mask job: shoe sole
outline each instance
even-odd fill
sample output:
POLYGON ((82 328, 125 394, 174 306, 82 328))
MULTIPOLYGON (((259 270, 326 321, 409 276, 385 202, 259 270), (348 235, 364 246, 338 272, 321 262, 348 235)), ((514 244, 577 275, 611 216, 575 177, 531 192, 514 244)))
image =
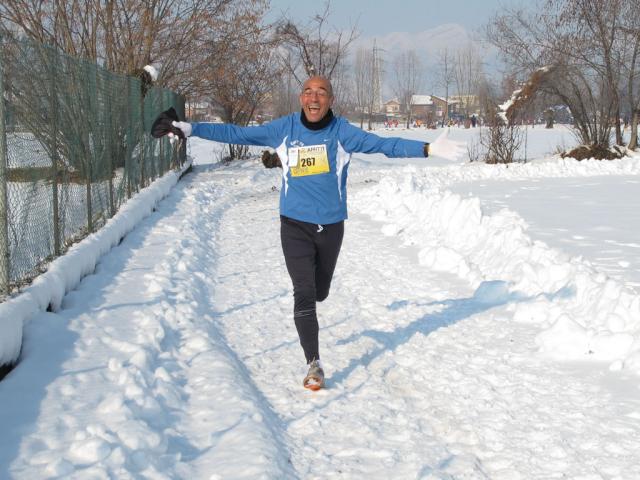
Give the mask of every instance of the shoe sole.
POLYGON ((306 388, 312 391, 317 391, 323 388, 323 385, 317 384, 307 384, 303 386, 306 388))
POLYGON ((304 388, 314 391, 318 391, 324 387, 324 380, 317 377, 311 376, 305 378, 303 384, 304 388))

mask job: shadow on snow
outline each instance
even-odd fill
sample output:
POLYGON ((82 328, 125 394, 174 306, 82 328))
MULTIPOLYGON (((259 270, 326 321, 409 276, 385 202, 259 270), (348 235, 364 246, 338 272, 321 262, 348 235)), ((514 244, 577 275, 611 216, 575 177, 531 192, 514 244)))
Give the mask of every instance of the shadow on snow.
MULTIPOLYGON (((440 310, 423 316, 406 325, 390 331, 376 330, 371 329, 358 332, 345 339, 338 341, 336 345, 343 345, 355 342, 362 337, 369 337, 377 343, 377 347, 358 358, 353 358, 347 366, 341 370, 337 371, 327 380, 328 386, 344 382, 354 370, 360 366, 366 367, 382 354, 395 351, 398 347, 410 341, 416 334, 420 333, 426 336, 437 330, 493 308, 511 303, 530 301, 538 297, 530 297, 518 292, 509 292, 507 281, 484 281, 477 289, 472 297, 466 298, 422 303, 418 306, 431 307, 442 306, 440 310)), ((566 287, 552 294, 542 294, 542 296, 552 299, 558 297, 564 297, 572 294, 566 287)), ((389 304, 388 309, 397 310, 407 306, 412 303, 404 300, 389 304)))

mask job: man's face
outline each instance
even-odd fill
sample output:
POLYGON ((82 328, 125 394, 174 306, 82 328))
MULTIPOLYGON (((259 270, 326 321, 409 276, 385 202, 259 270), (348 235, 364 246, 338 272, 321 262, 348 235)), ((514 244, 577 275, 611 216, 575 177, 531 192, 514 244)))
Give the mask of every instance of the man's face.
POLYGON ((312 77, 304 83, 302 92, 299 97, 301 106, 308 121, 314 123, 320 121, 326 114, 332 105, 333 101, 333 97, 331 87, 327 79, 319 77, 312 77))

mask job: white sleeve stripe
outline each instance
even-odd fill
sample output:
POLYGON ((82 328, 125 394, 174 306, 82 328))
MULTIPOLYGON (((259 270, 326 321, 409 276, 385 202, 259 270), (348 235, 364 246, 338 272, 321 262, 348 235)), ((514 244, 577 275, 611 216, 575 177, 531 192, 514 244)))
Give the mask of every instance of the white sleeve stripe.
POLYGON ((276 152, 280 159, 282 166, 282 174, 284 182, 284 193, 286 197, 288 187, 288 182, 287 175, 289 170, 289 166, 288 151, 286 144, 288 137, 285 137, 282 143, 276 148, 276 152))
POLYGON ((336 172, 338 184, 338 189, 340 196, 341 201, 342 199, 342 193, 341 186, 342 174, 343 170, 349 162, 351 157, 351 153, 349 153, 344 149, 339 141, 337 142, 336 163, 336 172))

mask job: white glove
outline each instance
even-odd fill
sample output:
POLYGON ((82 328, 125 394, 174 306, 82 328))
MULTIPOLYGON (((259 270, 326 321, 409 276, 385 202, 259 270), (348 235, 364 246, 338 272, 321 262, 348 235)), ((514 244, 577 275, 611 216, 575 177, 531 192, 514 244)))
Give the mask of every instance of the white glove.
POLYGON ((435 141, 429 144, 429 157, 440 157, 449 160, 455 160, 464 155, 466 151, 466 145, 464 142, 456 141, 448 139, 449 128, 448 128, 439 135, 435 141))
POLYGON ((175 134, 171 132, 167 134, 167 138, 168 138, 171 145, 174 145, 179 139, 179 137, 175 134))
POLYGON ((183 133, 185 137, 187 137, 191 136, 192 131, 192 127, 190 123, 181 121, 172 121, 172 125, 175 127, 180 129, 183 133))

